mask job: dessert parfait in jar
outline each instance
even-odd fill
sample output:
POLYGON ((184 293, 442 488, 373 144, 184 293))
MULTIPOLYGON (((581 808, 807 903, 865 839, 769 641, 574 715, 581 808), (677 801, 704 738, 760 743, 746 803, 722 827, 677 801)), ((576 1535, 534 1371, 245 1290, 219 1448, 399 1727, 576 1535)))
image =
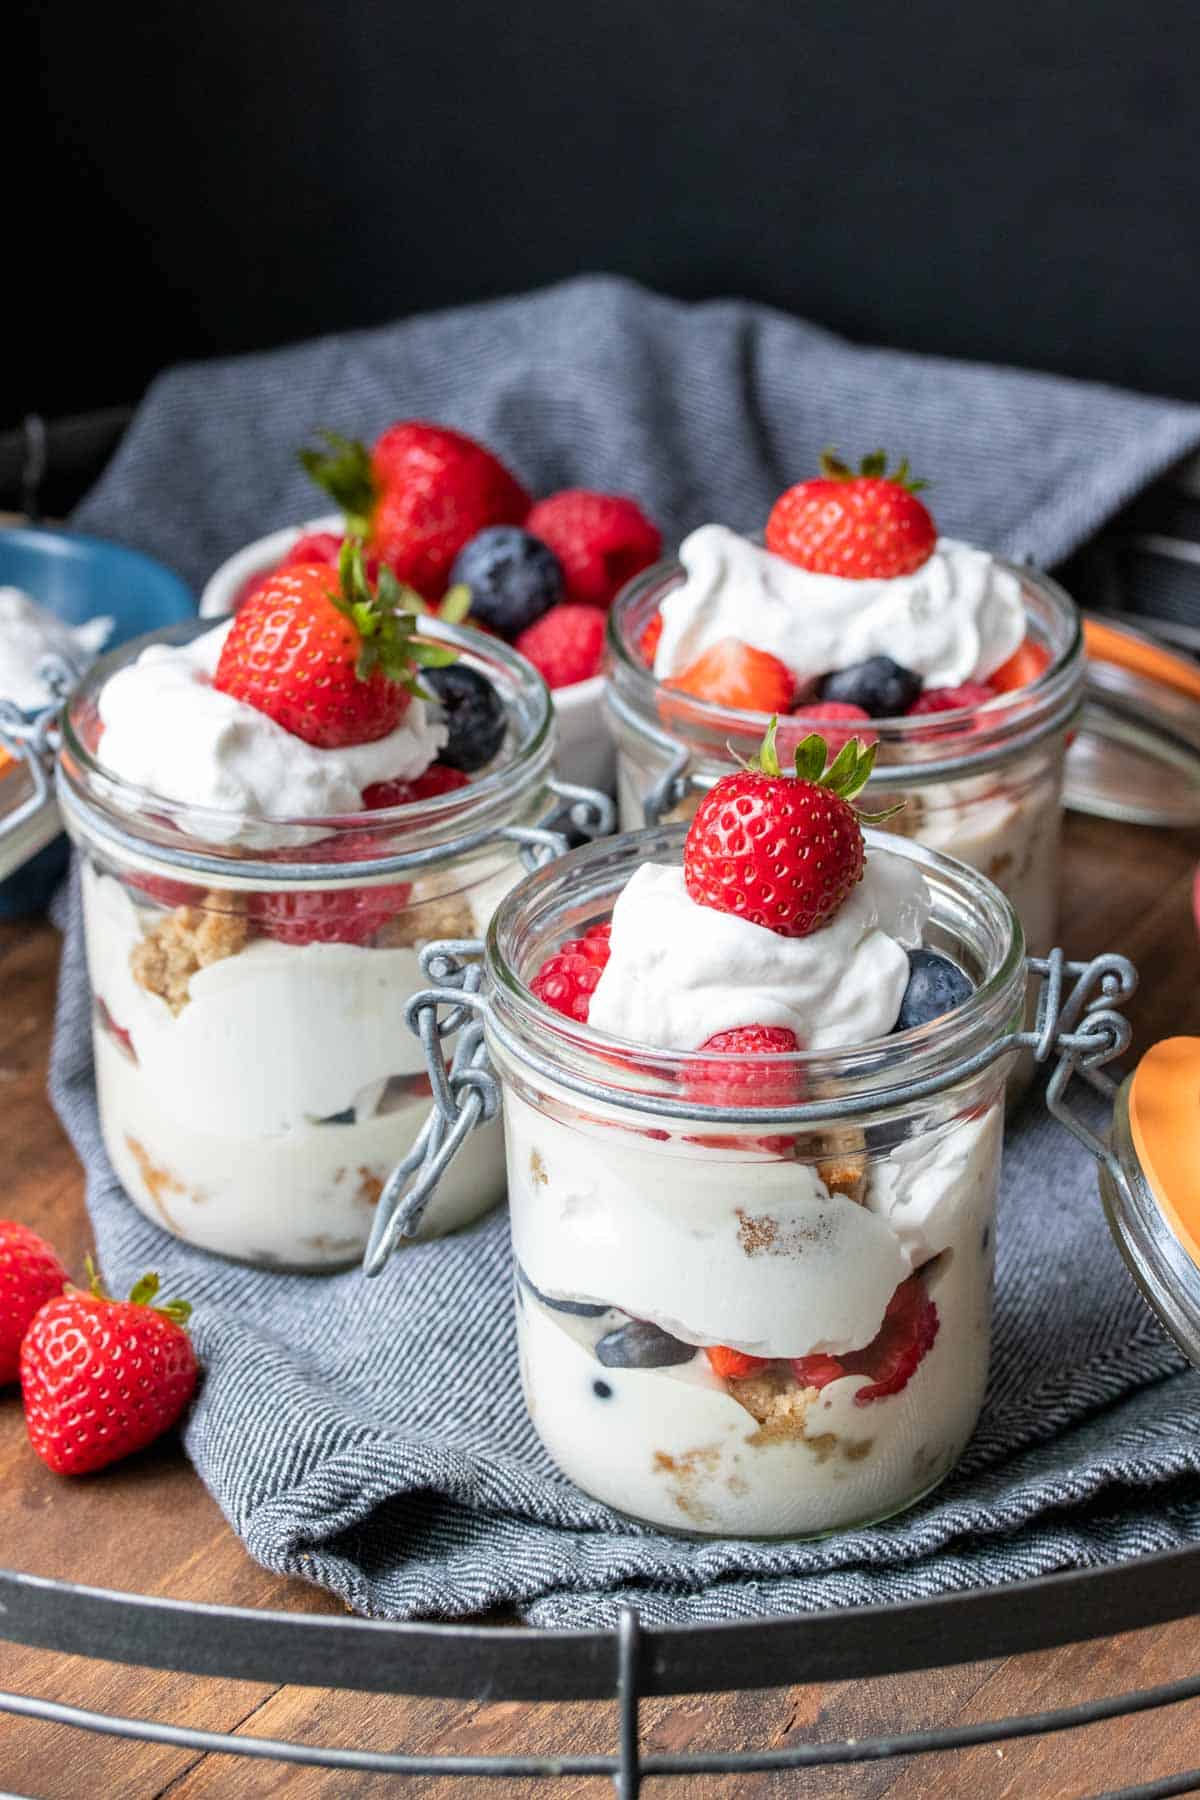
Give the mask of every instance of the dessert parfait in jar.
POLYGON ((864 460, 860 474, 827 456, 822 477, 793 486, 774 504, 762 542, 713 522, 685 537, 676 561, 649 571, 628 586, 610 617, 608 710, 617 743, 620 817, 626 827, 689 815, 723 770, 727 743, 749 756, 770 714, 789 715, 789 729, 820 731, 834 744, 853 731, 878 748, 867 802, 877 808, 905 799, 889 827, 971 864, 994 880, 1016 906, 1032 950, 1044 954, 1054 939, 1064 754, 1071 724, 1079 708, 1084 671, 1081 631, 1075 606, 1053 580, 939 533, 904 464, 890 477, 881 452, 864 460))
MULTIPOLYGON (((254 1263, 300 1270, 339 1267, 360 1257, 386 1174, 409 1152, 429 1109, 430 1077, 403 1023, 407 998, 425 983, 417 956, 428 938, 474 938, 523 869, 522 857, 564 846, 544 824, 559 804, 552 783, 554 743, 548 694, 538 675, 507 646, 416 611, 416 598, 385 569, 373 584, 353 542, 335 567, 298 563, 262 581, 230 622, 177 626, 99 663, 76 691, 64 718, 58 785, 63 815, 79 850, 100 1117, 108 1156, 132 1200, 150 1218, 189 1243, 254 1263)), ((452 1230, 503 1197, 499 1125, 477 1135, 423 1223, 426 1234, 452 1230)))
MULTIPOLYGON (((754 768, 727 775, 699 805, 691 825, 645 830, 586 848, 527 878, 499 907, 486 939, 484 991, 475 998, 505 1117, 521 1375, 531 1418, 554 1463, 586 1492, 642 1522, 701 1535, 804 1536, 877 1520, 911 1504, 951 1471, 973 1431, 986 1384, 1005 1077, 1023 1034, 1027 968, 1021 924, 1007 898, 980 873, 900 836, 862 828, 854 799, 870 774, 871 752, 852 740, 828 768, 819 738, 800 744, 794 772, 782 773, 770 734, 754 768)), ((413 1009, 455 1004, 453 986, 420 997, 413 1009)), ((1042 1023, 1045 1054, 1053 1043, 1057 1006, 1042 1023)))

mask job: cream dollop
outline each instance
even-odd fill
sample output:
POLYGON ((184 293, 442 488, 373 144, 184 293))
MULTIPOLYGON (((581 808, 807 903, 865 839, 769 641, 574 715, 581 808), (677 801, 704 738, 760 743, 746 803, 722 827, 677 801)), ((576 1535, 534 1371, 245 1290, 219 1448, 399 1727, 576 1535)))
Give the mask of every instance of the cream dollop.
POLYGON ((786 938, 742 918, 694 903, 687 893, 682 868, 645 863, 635 872, 616 901, 612 916, 611 955, 592 997, 588 1022, 604 1031, 657 1049, 694 1050, 718 1032, 753 1023, 790 1028, 804 1047, 819 1050, 860 1043, 888 1033, 894 1026, 909 977, 907 948, 919 946, 932 903, 920 870, 904 858, 875 850, 868 859, 862 879, 827 926, 804 938, 786 938))
POLYGON ((80 675, 104 645, 113 627, 112 617, 98 617, 72 627, 38 604, 20 588, 0 586, 0 699, 14 702, 22 711, 39 711, 54 699, 46 668, 51 659, 61 661, 74 676, 80 675))
POLYGON ((709 523, 690 534, 678 551, 687 579, 662 601, 663 629, 653 668, 660 680, 682 672, 716 641, 733 636, 779 658, 802 681, 853 665, 881 653, 922 676, 926 686, 953 686, 971 679, 983 680, 1012 655, 1025 635, 1025 615, 1019 579, 986 552, 952 539, 940 539, 927 561, 913 574, 886 580, 856 580, 804 570, 723 526, 709 523))
POLYGON ((105 768, 120 779, 186 806, 228 816, 226 822, 180 820, 183 828, 210 839, 259 845, 287 841, 291 835, 245 824, 247 817, 318 818, 360 810, 362 789, 384 779, 413 779, 429 766, 448 737, 444 727, 429 720, 424 702, 413 699, 395 731, 371 743, 335 749, 319 749, 287 731, 266 715, 213 687, 212 681, 231 620, 181 646, 152 645, 103 685, 98 706, 103 729, 98 755, 105 768))

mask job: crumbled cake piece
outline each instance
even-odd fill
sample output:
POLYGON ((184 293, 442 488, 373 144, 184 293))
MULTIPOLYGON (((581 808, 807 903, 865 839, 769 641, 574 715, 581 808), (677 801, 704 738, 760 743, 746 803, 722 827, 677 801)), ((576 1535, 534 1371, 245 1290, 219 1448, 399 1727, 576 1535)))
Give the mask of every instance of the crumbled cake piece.
POLYGON ((251 935, 243 896, 223 893, 207 895, 205 907, 181 906, 161 919, 131 952, 131 970, 140 986, 163 999, 175 1016, 181 1012, 190 999, 189 978, 200 969, 239 953, 251 935))
POLYGON ((814 1387, 800 1387, 791 1373, 775 1365, 755 1374, 731 1380, 727 1383, 729 1393, 757 1421, 759 1428, 748 1441, 753 1444, 765 1444, 803 1438, 805 1422, 810 1408, 820 1392, 814 1387))
POLYGON ((438 940, 472 939, 479 934, 470 905, 462 893, 432 896, 417 901, 383 925, 375 939, 377 946, 388 948, 417 948, 438 940))
POLYGON ((818 1159, 817 1168, 829 1192, 840 1194, 859 1204, 863 1202, 866 1174, 865 1157, 850 1158, 818 1159))

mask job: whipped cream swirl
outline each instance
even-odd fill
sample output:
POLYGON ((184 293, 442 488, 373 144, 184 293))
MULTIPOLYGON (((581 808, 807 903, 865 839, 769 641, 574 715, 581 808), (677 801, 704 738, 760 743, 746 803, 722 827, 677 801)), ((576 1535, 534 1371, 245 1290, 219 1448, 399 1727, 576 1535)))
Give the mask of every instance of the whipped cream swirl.
POLYGON ((591 999, 589 1022, 600 1030, 656 1049, 695 1050, 717 1032, 755 1023, 791 1028, 803 1048, 819 1050, 861 1043, 889 1033, 895 1024, 909 976, 907 948, 919 946, 932 901, 920 871, 904 858, 874 850, 860 881, 829 924, 807 937, 788 939, 745 919, 694 903, 687 893, 682 868, 645 863, 635 872, 614 904, 610 957, 591 999))
POLYGON ((1025 615, 1019 579, 987 553, 944 537, 918 571, 892 579, 856 580, 804 570, 723 526, 709 523, 686 537, 678 552, 687 579, 662 601, 663 630, 654 664, 654 675, 665 680, 682 672, 714 643, 732 636, 780 659, 802 682, 883 654, 922 676, 926 686, 954 686, 969 680, 984 680, 1013 654, 1025 636, 1025 615))
POLYGON ((363 789, 379 780, 415 778, 429 766, 448 737, 445 727, 429 720, 424 702, 412 699, 397 729, 371 743, 327 750, 310 745, 259 711, 213 687, 213 678, 231 620, 181 646, 150 645, 135 662, 115 672, 100 692, 99 713, 104 728, 98 754, 105 769, 122 780, 183 805, 229 816, 226 830, 209 818, 190 825, 186 816, 179 823, 196 836, 262 846, 294 840, 291 835, 246 825, 246 816, 304 819, 358 812, 363 789))
POLYGON ((49 611, 37 605, 31 596, 16 587, 0 587, 0 699, 12 701, 23 712, 35 712, 48 705, 54 697, 46 669, 53 659, 78 676, 100 651, 112 631, 113 618, 98 616, 79 626, 70 626, 49 611))

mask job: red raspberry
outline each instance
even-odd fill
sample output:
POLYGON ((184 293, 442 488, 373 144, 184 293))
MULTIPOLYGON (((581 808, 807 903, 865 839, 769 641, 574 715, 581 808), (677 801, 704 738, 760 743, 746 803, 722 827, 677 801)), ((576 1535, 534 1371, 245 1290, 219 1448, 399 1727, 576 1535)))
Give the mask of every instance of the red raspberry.
MULTIPOLYGON (((303 563, 320 563, 337 566, 344 535, 328 532, 312 532, 299 535, 276 567, 283 568, 303 563)), ((368 559, 368 573, 371 579, 375 578, 368 559)))
MULTIPOLYGON (((848 702, 828 701, 814 701, 798 705, 795 710, 805 726, 812 724, 819 726, 830 753, 835 755, 851 737, 857 737, 866 747, 878 742, 878 733, 857 729, 862 721, 870 724, 871 716, 863 708, 848 702), (834 721, 854 724, 855 729, 848 731, 829 730, 829 725, 834 721)), ((781 727, 781 735, 788 741, 785 730, 781 727)))
POLYGON ((531 992, 545 1004, 564 1016, 585 1023, 589 1016, 591 996, 600 980, 602 968, 589 956, 563 950, 553 955, 544 962, 530 984, 531 992))
POLYGON ((802 1386, 820 1389, 847 1373, 841 1362, 832 1356, 817 1353, 804 1357, 789 1359, 794 1376, 802 1386))
POLYGON ((658 560, 663 546, 659 530, 631 498, 569 488, 534 504, 524 522, 525 529, 553 549, 563 567, 567 599, 607 608, 619 590, 637 574, 658 560))
POLYGON ((375 810, 408 804, 444 795, 470 785, 467 773, 435 762, 418 776, 410 780, 395 779, 371 784, 362 791, 362 804, 366 810, 375 810))
POLYGON ((131 870, 125 875, 128 883, 150 898, 167 908, 202 905, 205 897, 205 890, 192 884, 162 876, 131 870))
POLYGON ((589 679, 599 674, 602 662, 606 614, 596 606, 565 602, 555 606, 517 637, 515 647, 542 675, 551 689, 561 689, 589 679))
POLYGON ((872 1381, 855 1393, 855 1405, 866 1405, 902 1391, 936 1339, 939 1324, 936 1304, 926 1296, 919 1276, 912 1276, 899 1284, 887 1306, 881 1329, 869 1345, 837 1358, 820 1353, 790 1360, 794 1376, 804 1386, 822 1388, 832 1381, 848 1375, 870 1376, 872 1381))
POLYGON ((605 923, 591 928, 581 937, 563 943, 559 955, 582 955, 602 970, 607 964, 611 954, 611 924, 605 923))
MULTIPOLYGON (((691 1065, 686 1078, 687 1097, 702 1104, 717 1106, 782 1106, 794 1104, 803 1096, 803 1081, 799 1071, 750 1060, 736 1063, 716 1062, 691 1065)), ((739 1054, 754 1059, 797 1052, 799 1045, 795 1034, 788 1028, 755 1024, 716 1033, 699 1048, 722 1058, 739 1054)))
POLYGON ((934 687, 923 692, 908 709, 908 716, 925 716, 970 707, 977 707, 996 697, 996 691, 986 683, 967 682, 955 687, 934 687))
MULTIPOLYGON (((408 905, 412 884, 398 883, 368 887, 319 890, 282 890, 251 895, 248 909, 250 918, 271 938, 296 947, 318 942, 363 945, 408 905)), ((292 854, 298 861, 313 858, 336 862, 367 860, 375 855, 379 847, 371 834, 351 835, 337 842, 298 850, 292 854)))

